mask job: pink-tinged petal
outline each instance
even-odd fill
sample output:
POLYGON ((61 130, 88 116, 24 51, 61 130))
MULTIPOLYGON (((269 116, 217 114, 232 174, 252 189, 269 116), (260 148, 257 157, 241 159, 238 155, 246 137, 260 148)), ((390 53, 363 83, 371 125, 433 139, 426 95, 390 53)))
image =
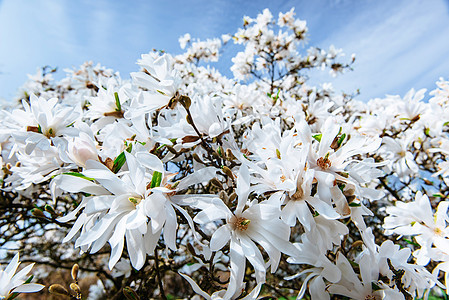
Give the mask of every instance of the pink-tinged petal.
POLYGON ((45 287, 45 285, 33 283, 27 283, 29 284, 24 284, 17 287, 12 290, 12 292, 17 293, 28 293, 37 292, 41 290, 45 287))
POLYGON ((164 173, 165 172, 163 164, 161 160, 155 155, 150 153, 142 152, 137 152, 136 155, 137 160, 144 166, 149 169, 155 171, 162 173, 164 173))
POLYGON ((203 297, 207 300, 212 300, 212 299, 207 293, 202 290, 201 289, 195 281, 187 275, 186 274, 178 273, 180 275, 185 279, 188 281, 192 288, 195 293, 202 296, 203 297))
POLYGON ((213 251, 217 251, 227 244, 231 237, 231 232, 229 228, 229 225, 226 224, 218 228, 213 234, 210 241, 210 249, 213 251))
POLYGON ((187 176, 181 180, 177 186, 177 190, 182 190, 187 188, 192 185, 200 183, 207 182, 213 178, 216 174, 216 168, 212 167, 207 167, 194 172, 194 173, 187 176))
POLYGON ((323 201, 317 198, 313 197, 307 197, 305 200, 321 215, 328 219, 336 219, 340 217, 340 215, 329 205, 323 201))

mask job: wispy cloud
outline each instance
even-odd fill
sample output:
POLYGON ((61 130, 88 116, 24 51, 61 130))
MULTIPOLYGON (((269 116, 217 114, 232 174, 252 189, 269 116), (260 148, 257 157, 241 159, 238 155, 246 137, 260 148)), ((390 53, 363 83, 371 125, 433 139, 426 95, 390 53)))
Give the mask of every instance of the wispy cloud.
MULTIPOLYGON (((354 52, 358 55, 355 70, 334 80, 335 89, 350 92, 360 87, 362 93, 361 100, 390 93, 402 94, 411 87, 432 87, 439 76, 448 77, 449 63, 447 56, 449 28, 448 0, 355 1, 343 0, 294 0, 274 1, 270 0, 250 1, 227 0, 157 1, 136 0, 131 3, 127 1, 88 0, 72 1, 42 0, 30 1, 0 0, 0 72, 0 97, 12 98, 16 89, 25 81, 27 73, 34 73, 37 67, 49 64, 62 68, 76 66, 87 60, 93 60, 121 72, 123 77, 137 68, 134 63, 138 57, 154 48, 179 53, 177 38, 188 31, 193 37, 208 38, 219 36, 223 33, 233 33, 240 26, 244 15, 254 17, 267 6, 276 18, 279 11, 285 12, 295 5, 298 17, 307 20, 310 30, 310 43, 325 48, 332 44, 343 49, 349 55, 354 52)), ((218 64, 222 68, 228 67, 232 53, 224 57, 229 63, 218 64)), ((320 82, 331 78, 319 77, 320 82)))
POLYGON ((340 77, 333 82, 337 88, 349 91, 360 87, 362 94, 360 98, 366 100, 373 97, 381 97, 386 94, 403 94, 412 87, 419 88, 423 87, 432 88, 439 76, 449 76, 449 60, 447 60, 447 50, 449 46, 449 15, 444 1, 407 1, 383 2, 381 6, 377 0, 362 10, 357 10, 355 14, 348 14, 346 25, 331 33, 322 43, 323 45, 334 44, 343 48, 346 53, 357 53, 357 61, 354 71, 340 77))

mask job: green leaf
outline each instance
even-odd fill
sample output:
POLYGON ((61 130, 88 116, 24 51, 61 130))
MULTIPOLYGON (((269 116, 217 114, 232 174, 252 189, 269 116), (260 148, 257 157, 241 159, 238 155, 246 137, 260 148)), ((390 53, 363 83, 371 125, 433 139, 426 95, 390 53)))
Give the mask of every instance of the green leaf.
POLYGON ((348 204, 350 205, 348 206, 353 207, 359 207, 362 205, 360 203, 352 202, 348 204))
POLYGON ((112 172, 117 173, 121 168, 124 164, 126 160, 126 157, 124 152, 123 152, 119 154, 114 161, 112 169, 112 172))
POLYGON ((86 180, 93 181, 96 179, 88 177, 80 173, 74 172, 66 172, 61 174, 66 175, 68 175, 77 177, 85 179, 86 180))
POLYGON ((159 171, 154 171, 151 182, 150 186, 151 188, 158 187, 160 186, 162 179, 162 173, 158 172, 159 171))
POLYGON ((321 132, 320 134, 313 135, 312 137, 319 142, 321 141, 322 136, 321 132))
POLYGON ((402 239, 407 243, 416 247, 420 247, 421 246, 417 243, 411 240, 409 240, 405 238, 402 239))
POLYGON ((118 94, 119 93, 115 92, 114 95, 116 103, 116 111, 121 111, 121 106, 118 94))

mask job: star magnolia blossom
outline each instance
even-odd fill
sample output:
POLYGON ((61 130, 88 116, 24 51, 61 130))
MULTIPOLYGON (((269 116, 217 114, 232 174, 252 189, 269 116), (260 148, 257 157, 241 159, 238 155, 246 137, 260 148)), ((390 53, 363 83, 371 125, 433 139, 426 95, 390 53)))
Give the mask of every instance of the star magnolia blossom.
MULTIPOLYGON (((107 241, 111 246, 111 256, 109 262, 110 270, 117 263, 122 254, 126 237, 127 247, 131 262, 134 268, 140 269, 145 262, 146 254, 152 254, 162 231, 166 245, 176 251, 176 240, 177 218, 174 208, 181 212, 187 220, 191 220, 189 214, 179 206, 188 196, 174 197, 170 196, 178 190, 171 187, 175 184, 167 182, 171 177, 164 171, 162 163, 156 156, 148 153, 136 153, 137 158, 125 151, 124 153, 129 171, 121 176, 116 175, 108 168, 97 161, 88 160, 83 174, 85 178, 69 175, 61 175, 56 178, 55 185, 66 191, 73 192, 84 192, 96 195, 84 198, 80 205, 71 213, 59 219, 60 222, 66 222, 75 218, 78 212, 84 209, 64 241, 70 241, 80 229, 81 233, 74 246, 80 247, 85 251, 90 248, 90 252, 94 253, 101 249, 107 241), (152 171, 152 175, 148 175, 144 167, 152 171), (89 181, 94 179, 100 184, 89 181)), ((214 170, 205 168, 185 178, 176 185, 179 190, 212 177, 214 170)))
POLYGON ((43 289, 45 286, 40 284, 32 283, 28 282, 28 274, 31 270, 35 264, 31 264, 16 273, 17 269, 20 265, 19 258, 19 253, 17 253, 4 270, 0 269, 0 299, 11 299, 15 298, 15 293, 30 293, 37 292, 43 289))
POLYGON ((237 180, 237 192, 238 201, 237 206, 233 212, 219 199, 209 203, 200 203, 202 211, 195 216, 194 221, 201 224, 223 219, 227 222, 217 229, 211 237, 210 247, 213 252, 222 249, 229 241, 230 245, 231 279, 224 298, 234 296, 242 285, 245 271, 245 258, 249 261, 256 271, 257 282, 262 284, 265 280, 266 266, 262 255, 255 242, 262 246, 270 258, 268 263, 271 267, 271 272, 275 272, 280 260, 281 252, 294 256, 299 255, 299 251, 289 242, 290 228, 280 218, 280 193, 274 194, 267 200, 260 203, 252 204, 245 209, 249 192, 250 173, 246 166, 241 166, 237 180))

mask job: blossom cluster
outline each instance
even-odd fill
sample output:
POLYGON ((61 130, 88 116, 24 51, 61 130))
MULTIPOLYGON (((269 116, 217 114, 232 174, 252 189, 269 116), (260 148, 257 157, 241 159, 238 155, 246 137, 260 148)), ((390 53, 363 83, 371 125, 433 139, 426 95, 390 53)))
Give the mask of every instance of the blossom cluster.
POLYGON ((332 296, 344 296, 353 299, 408 299, 425 297, 433 290, 449 290, 449 218, 448 214, 449 138, 449 82, 441 79, 428 102, 423 101, 425 90, 411 91, 403 97, 393 96, 364 103, 334 92, 329 84, 318 87, 307 86, 304 70, 323 67, 335 75, 348 69, 354 61, 343 63, 341 50, 311 48, 301 53, 308 31, 305 21, 296 19, 293 9, 275 19, 268 9, 255 18, 245 17, 243 27, 234 34, 206 41, 192 40, 189 34, 179 41, 185 53, 175 56, 160 52, 144 53, 137 63, 141 70, 130 74, 132 80, 122 80, 119 74, 88 62, 78 70, 69 70, 66 78, 56 83, 49 73, 40 73, 24 85, 20 104, 0 111, 2 192, 13 197, 10 203, 33 203, 27 214, 44 222, 40 230, 68 229, 59 242, 73 244, 71 255, 105 254, 108 272, 149 298, 157 295, 165 298, 163 272, 184 280, 195 293, 207 299, 255 299, 264 295, 293 295, 299 298, 328 299, 332 296), (218 60, 221 46, 232 40, 245 48, 232 59, 234 78, 230 79, 203 63, 218 60), (147 277, 154 278, 154 284, 149 292, 147 277))

